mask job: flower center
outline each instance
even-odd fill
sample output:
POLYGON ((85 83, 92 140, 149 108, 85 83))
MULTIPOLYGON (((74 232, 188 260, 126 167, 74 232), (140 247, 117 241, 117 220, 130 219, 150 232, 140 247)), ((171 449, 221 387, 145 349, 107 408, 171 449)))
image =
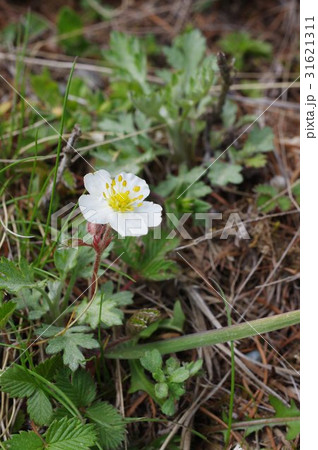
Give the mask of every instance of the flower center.
MULTIPOLYGON (((120 176, 118 177, 117 184, 115 179, 112 180, 111 186, 106 182, 106 192, 103 192, 103 195, 108 204, 114 211, 121 212, 126 212, 133 211, 135 207, 139 207, 142 206, 142 202, 136 204, 136 200, 142 200, 144 195, 140 195, 136 197, 130 197, 130 190, 124 191, 122 190, 121 185, 126 188, 127 182, 120 176)), ((139 192, 140 188, 138 185, 132 188, 134 192, 139 192)))

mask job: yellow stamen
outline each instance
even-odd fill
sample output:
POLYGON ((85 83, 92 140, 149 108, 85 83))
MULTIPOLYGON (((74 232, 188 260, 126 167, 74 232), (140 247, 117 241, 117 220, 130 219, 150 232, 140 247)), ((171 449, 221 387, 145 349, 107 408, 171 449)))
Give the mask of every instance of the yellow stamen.
POLYGON ((113 179, 111 183, 111 184, 113 187, 116 183, 115 179, 113 179))
POLYGON ((120 183, 123 179, 121 175, 118 176, 118 180, 120 183))
POLYGON ((109 185, 110 184, 106 183, 106 189, 109 189, 109 185))
POLYGON ((125 179, 123 182, 123 186, 126 187, 127 186, 127 182, 125 179))
POLYGON ((134 192, 139 192, 140 190, 140 186, 135 186, 133 189, 134 192))
POLYGON ((140 201, 141 200, 143 199, 143 195, 141 195, 137 197, 140 201))
POLYGON ((137 204, 137 207, 141 207, 143 205, 142 201, 141 203, 137 204))

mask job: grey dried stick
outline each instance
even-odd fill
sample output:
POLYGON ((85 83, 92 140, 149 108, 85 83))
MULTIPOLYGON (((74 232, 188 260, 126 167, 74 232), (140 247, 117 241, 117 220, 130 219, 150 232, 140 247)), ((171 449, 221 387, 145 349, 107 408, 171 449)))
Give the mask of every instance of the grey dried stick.
MULTIPOLYGON (((78 124, 75 124, 71 134, 65 146, 62 150, 62 157, 58 169, 57 173, 56 184, 59 184, 62 178, 64 171, 70 166, 71 160, 74 155, 76 151, 74 147, 77 141, 81 135, 81 130, 78 124)), ((51 181, 47 189, 45 194, 41 200, 41 206, 45 209, 47 209, 52 194, 53 188, 53 181, 51 181)))

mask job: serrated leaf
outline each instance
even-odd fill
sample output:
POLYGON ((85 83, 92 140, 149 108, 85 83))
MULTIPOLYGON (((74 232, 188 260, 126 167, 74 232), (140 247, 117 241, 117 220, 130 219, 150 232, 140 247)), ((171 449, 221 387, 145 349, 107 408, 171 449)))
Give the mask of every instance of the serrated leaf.
POLYGON ((242 156, 247 157, 259 152, 268 152, 274 150, 274 135, 271 127, 263 127, 265 128, 254 127, 250 133, 240 153, 242 156))
POLYGON ((10 396, 19 398, 28 397, 32 395, 39 387, 39 385, 34 377, 23 367, 15 364, 3 372, 0 377, 0 382, 2 390, 10 394, 10 396))
POLYGON ((9 301, 4 303, 0 306, 0 330, 4 328, 5 327, 8 320, 9 320, 16 308, 16 303, 13 302, 13 301, 9 301))
POLYGON ((23 431, 18 434, 13 435, 10 440, 6 441, 4 444, 6 449, 15 450, 44 450, 44 444, 42 440, 35 432, 31 431, 29 432, 23 431))
POLYGON ((105 58, 112 66, 118 70, 118 74, 121 75, 126 79, 137 82, 142 89, 146 91, 146 76, 147 72, 146 67, 147 64, 145 51, 141 48, 141 42, 135 37, 116 31, 112 31, 110 38, 110 49, 104 53, 105 58))
POLYGON ((125 424, 122 417, 119 413, 113 406, 106 402, 101 402, 94 405, 87 409, 86 414, 96 425, 100 441, 104 449, 109 450, 115 450, 121 444, 124 439, 125 433, 125 424))
POLYGON ((212 185, 225 186, 230 183, 239 184, 243 181, 243 177, 241 173, 242 167, 239 165, 223 162, 216 160, 211 166, 208 172, 208 177, 210 180, 212 185))
MULTIPOLYGON (((89 349, 99 348, 98 342, 92 337, 94 335, 85 333, 90 329, 88 327, 80 326, 76 326, 69 329, 61 335, 55 337, 50 340, 46 350, 49 355, 63 351, 63 361, 65 365, 69 366, 72 371, 75 371, 84 360, 84 356, 80 349, 80 348, 89 349)), ((52 336, 58 332, 63 330, 63 328, 53 327, 49 327, 51 328, 41 334, 41 329, 37 332, 43 336, 52 336)))
POLYGON ((159 351, 155 349, 153 349, 153 350, 145 352, 145 354, 141 359, 140 357, 140 362, 144 368, 152 373, 157 372, 162 366, 162 359, 161 355, 159 351))
POLYGON ((141 276, 144 278, 158 281, 161 280, 171 279, 177 273, 178 267, 175 262, 167 259, 167 253, 175 248, 179 243, 179 238, 167 239, 168 233, 163 232, 161 238, 157 239, 154 239, 153 232, 150 232, 141 239, 142 245, 141 247, 136 239, 132 238, 119 239, 116 244, 117 248, 116 249, 117 253, 122 255, 121 258, 123 260, 141 276))
POLYGON ((85 313, 82 312, 87 308, 87 300, 83 301, 78 309, 77 313, 80 318, 78 323, 86 323, 90 324, 91 328, 95 329, 98 325, 100 321, 108 327, 122 324, 123 316, 123 312, 117 307, 132 304, 132 293, 128 291, 113 293, 113 282, 107 282, 103 287, 100 293, 96 295, 92 303, 85 313))
POLYGON ((20 265, 18 266, 13 262, 4 257, 2 257, 0 261, 0 289, 4 289, 9 291, 15 293, 24 288, 30 288, 38 285, 42 285, 46 282, 34 282, 33 275, 33 271, 31 267, 26 260, 22 259, 20 261, 20 265))
POLYGON ((49 423, 53 413, 53 409, 50 401, 45 393, 39 388, 29 399, 28 397, 27 406, 27 410, 31 420, 33 420, 36 424, 41 425, 45 425, 49 423))
POLYGON ((47 445, 46 448, 50 450, 73 450, 78 447, 84 450, 88 450, 96 443, 96 433, 93 424, 83 424, 79 419, 73 418, 72 419, 64 418, 60 420, 55 420, 50 426, 45 435, 47 445))
POLYGON ((66 249, 57 249, 54 254, 54 262, 56 267, 61 275, 65 276, 68 272, 75 268, 77 264, 78 253, 78 249, 72 248, 68 248, 66 249))
POLYGON ((188 77, 193 76, 204 55, 206 48, 206 43, 205 39, 200 31, 198 29, 186 32, 178 36, 174 39, 172 47, 164 47, 164 52, 170 65, 178 70, 184 70, 188 77))
MULTIPOLYGON (((300 412, 295 403, 294 400, 291 400, 291 406, 289 407, 285 406, 279 399, 273 396, 269 396, 269 400, 271 404, 274 408, 276 413, 275 417, 281 418, 290 417, 299 417, 300 412)), ((296 438, 300 432, 300 420, 293 422, 288 422, 287 426, 288 430, 286 437, 288 440, 292 440, 296 438)))
POLYGON ((56 384, 67 396, 77 407, 85 407, 91 404, 94 400, 96 396, 96 387, 94 381, 88 372, 82 369, 77 370, 76 372, 72 374, 66 368, 60 372, 56 380, 56 384))
POLYGON ((62 364, 62 359, 60 355, 56 355, 52 357, 47 359, 43 362, 37 365, 34 370, 35 372, 47 380, 50 381, 52 380, 58 370, 61 368, 62 364))

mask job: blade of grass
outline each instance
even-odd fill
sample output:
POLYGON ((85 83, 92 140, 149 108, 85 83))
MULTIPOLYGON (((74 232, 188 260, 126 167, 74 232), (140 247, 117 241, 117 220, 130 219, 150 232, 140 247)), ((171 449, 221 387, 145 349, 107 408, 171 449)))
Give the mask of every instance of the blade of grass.
POLYGON ((273 331, 299 323, 300 319, 300 313, 298 310, 289 312, 265 318, 255 320, 214 330, 190 334, 177 338, 169 339, 162 341, 158 341, 150 343, 137 345, 132 345, 129 341, 123 344, 120 344, 109 351, 106 350, 106 358, 115 359, 138 359, 142 357, 146 351, 155 349, 159 350, 161 354, 166 354, 188 350, 192 349, 241 339, 273 331))
POLYGON ((51 197, 47 216, 47 220, 45 230, 45 234, 43 239, 43 243, 41 249, 38 259, 38 262, 40 262, 44 252, 47 237, 52 213, 53 206, 53 202, 56 189, 56 183, 59 164, 61 149, 62 151, 62 145, 64 126, 66 114, 66 109, 70 87, 72 78, 76 63, 76 57, 72 66, 68 81, 65 94, 63 103, 63 107, 60 126, 59 133, 59 137, 57 150, 57 154, 54 173, 52 194, 51 197))

